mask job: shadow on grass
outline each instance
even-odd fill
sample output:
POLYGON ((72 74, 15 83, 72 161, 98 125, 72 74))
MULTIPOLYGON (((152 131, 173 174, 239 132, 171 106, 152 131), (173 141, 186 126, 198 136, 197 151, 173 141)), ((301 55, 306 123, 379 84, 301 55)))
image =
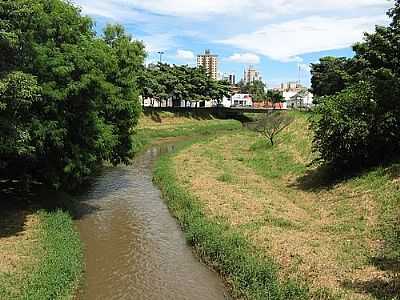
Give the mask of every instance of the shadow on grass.
MULTIPOLYGON (((191 112, 176 111, 176 112, 171 113, 174 118, 190 118, 198 120, 210 120, 216 117, 207 112, 202 112, 200 111, 195 113, 191 112)), ((165 116, 165 112, 148 111, 144 111, 143 114, 147 117, 151 118, 151 120, 157 123, 162 123, 163 116, 164 118, 165 116)))
POLYGON ((368 294, 378 299, 389 299, 393 300, 400 299, 400 278, 398 275, 388 279, 375 278, 367 281, 343 282, 342 285, 344 288, 354 290, 360 293, 368 294))
POLYGON ((40 210, 44 210, 50 212, 60 210, 67 212, 75 219, 79 219, 96 211, 97 208, 88 204, 77 200, 78 197, 61 192, 50 190, 39 184, 33 184, 29 191, 22 189, 18 181, 0 180, 0 238, 5 237, 9 237, 17 235, 23 231, 28 216, 40 210))
POLYGON ((372 171, 378 171, 383 176, 388 176, 390 180, 399 179, 400 181, 400 161, 397 159, 393 161, 384 163, 380 165, 370 166, 363 169, 353 170, 349 170, 337 169, 330 166, 324 165, 308 170, 304 175, 297 178, 295 183, 290 186, 305 191, 315 191, 328 190, 332 188, 336 185, 356 177, 360 177, 372 171))
POLYGON ((336 185, 353 177, 357 175, 355 173, 349 174, 345 174, 334 169, 330 167, 321 166, 314 169, 309 170, 302 176, 298 177, 294 183, 289 186, 292 187, 297 188, 301 190, 310 192, 315 192, 323 190, 330 190, 336 185))

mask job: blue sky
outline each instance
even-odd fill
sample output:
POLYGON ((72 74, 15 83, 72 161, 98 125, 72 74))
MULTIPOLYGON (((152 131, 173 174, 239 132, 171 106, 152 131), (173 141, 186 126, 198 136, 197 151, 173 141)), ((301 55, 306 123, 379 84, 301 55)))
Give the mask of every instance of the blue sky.
POLYGON ((393 4, 393 0, 73 0, 82 9, 83 13, 94 17, 98 31, 107 23, 122 23, 132 35, 145 43, 148 54, 147 62, 158 61, 158 51, 165 51, 163 60, 170 63, 195 65, 195 54, 203 53, 206 48, 219 56, 219 72, 236 73, 238 79, 242 78, 244 67, 253 64, 261 73, 268 86, 273 87, 282 82, 300 79, 303 84, 310 85, 309 64, 317 61, 321 57, 329 55, 336 56, 353 56, 351 45, 363 38, 363 32, 372 32, 375 24, 384 25, 389 23, 385 13, 393 4))

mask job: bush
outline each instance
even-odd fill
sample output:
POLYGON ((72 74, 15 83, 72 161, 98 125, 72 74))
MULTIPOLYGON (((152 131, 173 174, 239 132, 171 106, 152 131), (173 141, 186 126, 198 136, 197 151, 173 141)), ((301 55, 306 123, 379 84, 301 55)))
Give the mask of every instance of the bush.
POLYGON ((373 130, 375 102, 373 101, 371 88, 368 84, 363 83, 347 89, 333 96, 327 96, 322 99, 316 110, 317 116, 312 122, 312 126, 315 132, 313 144, 314 150, 319 153, 319 160, 337 167, 351 167, 359 166, 371 157, 370 148, 370 144, 374 142, 371 138, 373 130))

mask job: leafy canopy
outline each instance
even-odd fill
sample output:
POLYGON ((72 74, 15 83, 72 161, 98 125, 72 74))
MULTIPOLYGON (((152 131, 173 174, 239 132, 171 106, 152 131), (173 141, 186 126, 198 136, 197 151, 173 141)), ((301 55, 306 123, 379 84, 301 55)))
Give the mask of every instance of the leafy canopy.
POLYGON ((80 15, 80 10, 66 1, 58 0, 15 0, 11 1, 0 0, 0 134, 1 138, 0 155, 0 176, 15 179, 34 179, 61 188, 72 188, 92 174, 98 164, 105 160, 115 164, 125 162, 131 157, 134 142, 133 131, 140 113, 140 108, 137 77, 141 74, 145 54, 143 45, 128 36, 120 25, 110 25, 106 27, 103 37, 97 37, 92 27, 93 23, 91 19, 80 15))
POLYGON ((377 26, 375 32, 370 34, 365 34, 364 41, 354 45, 355 57, 350 59, 337 59, 329 58, 321 59, 320 64, 313 64, 313 90, 320 96, 317 111, 318 118, 312 123, 315 131, 314 147, 323 162, 344 168, 357 168, 378 163, 398 155, 400 148, 400 25, 400 0, 396 0, 394 8, 390 10, 388 14, 392 20, 389 26, 377 26))

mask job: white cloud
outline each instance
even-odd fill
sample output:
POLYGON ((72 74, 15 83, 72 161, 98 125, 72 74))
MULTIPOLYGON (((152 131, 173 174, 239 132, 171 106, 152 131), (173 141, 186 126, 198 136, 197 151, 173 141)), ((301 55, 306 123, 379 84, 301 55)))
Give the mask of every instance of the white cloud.
POLYGON ((260 16, 288 15, 295 14, 307 11, 322 11, 343 10, 375 6, 388 6, 387 1, 379 0, 307 0, 250 0, 245 1, 241 0, 145 0, 116 0, 117 2, 130 3, 136 7, 157 13, 176 16, 194 17, 216 15, 216 14, 229 15, 242 15, 246 12, 250 12, 260 16))
POLYGON ((234 54, 228 58, 226 59, 229 61, 238 63, 249 64, 259 64, 260 62, 260 58, 258 55, 251 53, 247 53, 239 54, 241 53, 236 53, 234 54))
POLYGON ((375 17, 370 17, 350 18, 344 19, 328 17, 313 16, 306 18, 268 25, 254 32, 238 35, 219 41, 221 43, 233 46, 237 48, 253 52, 267 56, 273 59, 285 62, 290 61, 299 61, 298 57, 303 54, 343 48, 349 47, 356 42, 361 40, 364 32, 374 30, 374 24, 385 22, 386 18, 381 16, 375 17))
POLYGON ((142 14, 132 7, 122 1, 105 1, 83 0, 73 0, 74 3, 81 8, 84 15, 98 16, 117 21, 132 19, 139 21, 144 21, 143 14, 142 14))
POLYGON ((169 34, 155 34, 153 35, 148 35, 137 37, 138 40, 142 40, 146 48, 146 51, 149 52, 168 51, 166 50, 170 49, 175 46, 176 43, 173 35, 169 34))
POLYGON ((179 60, 187 61, 194 60, 195 58, 194 52, 185 50, 178 49, 176 54, 176 58, 179 60))
MULTIPOLYGON (((287 15, 293 15, 306 12, 328 11, 329 12, 336 10, 345 11, 351 9, 357 9, 373 7, 387 7, 394 1, 374 0, 288 0, 226 0, 101 0, 73 0, 77 3, 83 5, 85 13, 117 18, 128 17, 128 10, 145 10, 152 13, 174 16, 193 18, 200 18, 209 17, 213 15, 238 16, 246 15, 246 12, 250 12, 253 17, 260 18, 287 15)), ((140 17, 140 13, 136 13, 135 16, 140 17)))

